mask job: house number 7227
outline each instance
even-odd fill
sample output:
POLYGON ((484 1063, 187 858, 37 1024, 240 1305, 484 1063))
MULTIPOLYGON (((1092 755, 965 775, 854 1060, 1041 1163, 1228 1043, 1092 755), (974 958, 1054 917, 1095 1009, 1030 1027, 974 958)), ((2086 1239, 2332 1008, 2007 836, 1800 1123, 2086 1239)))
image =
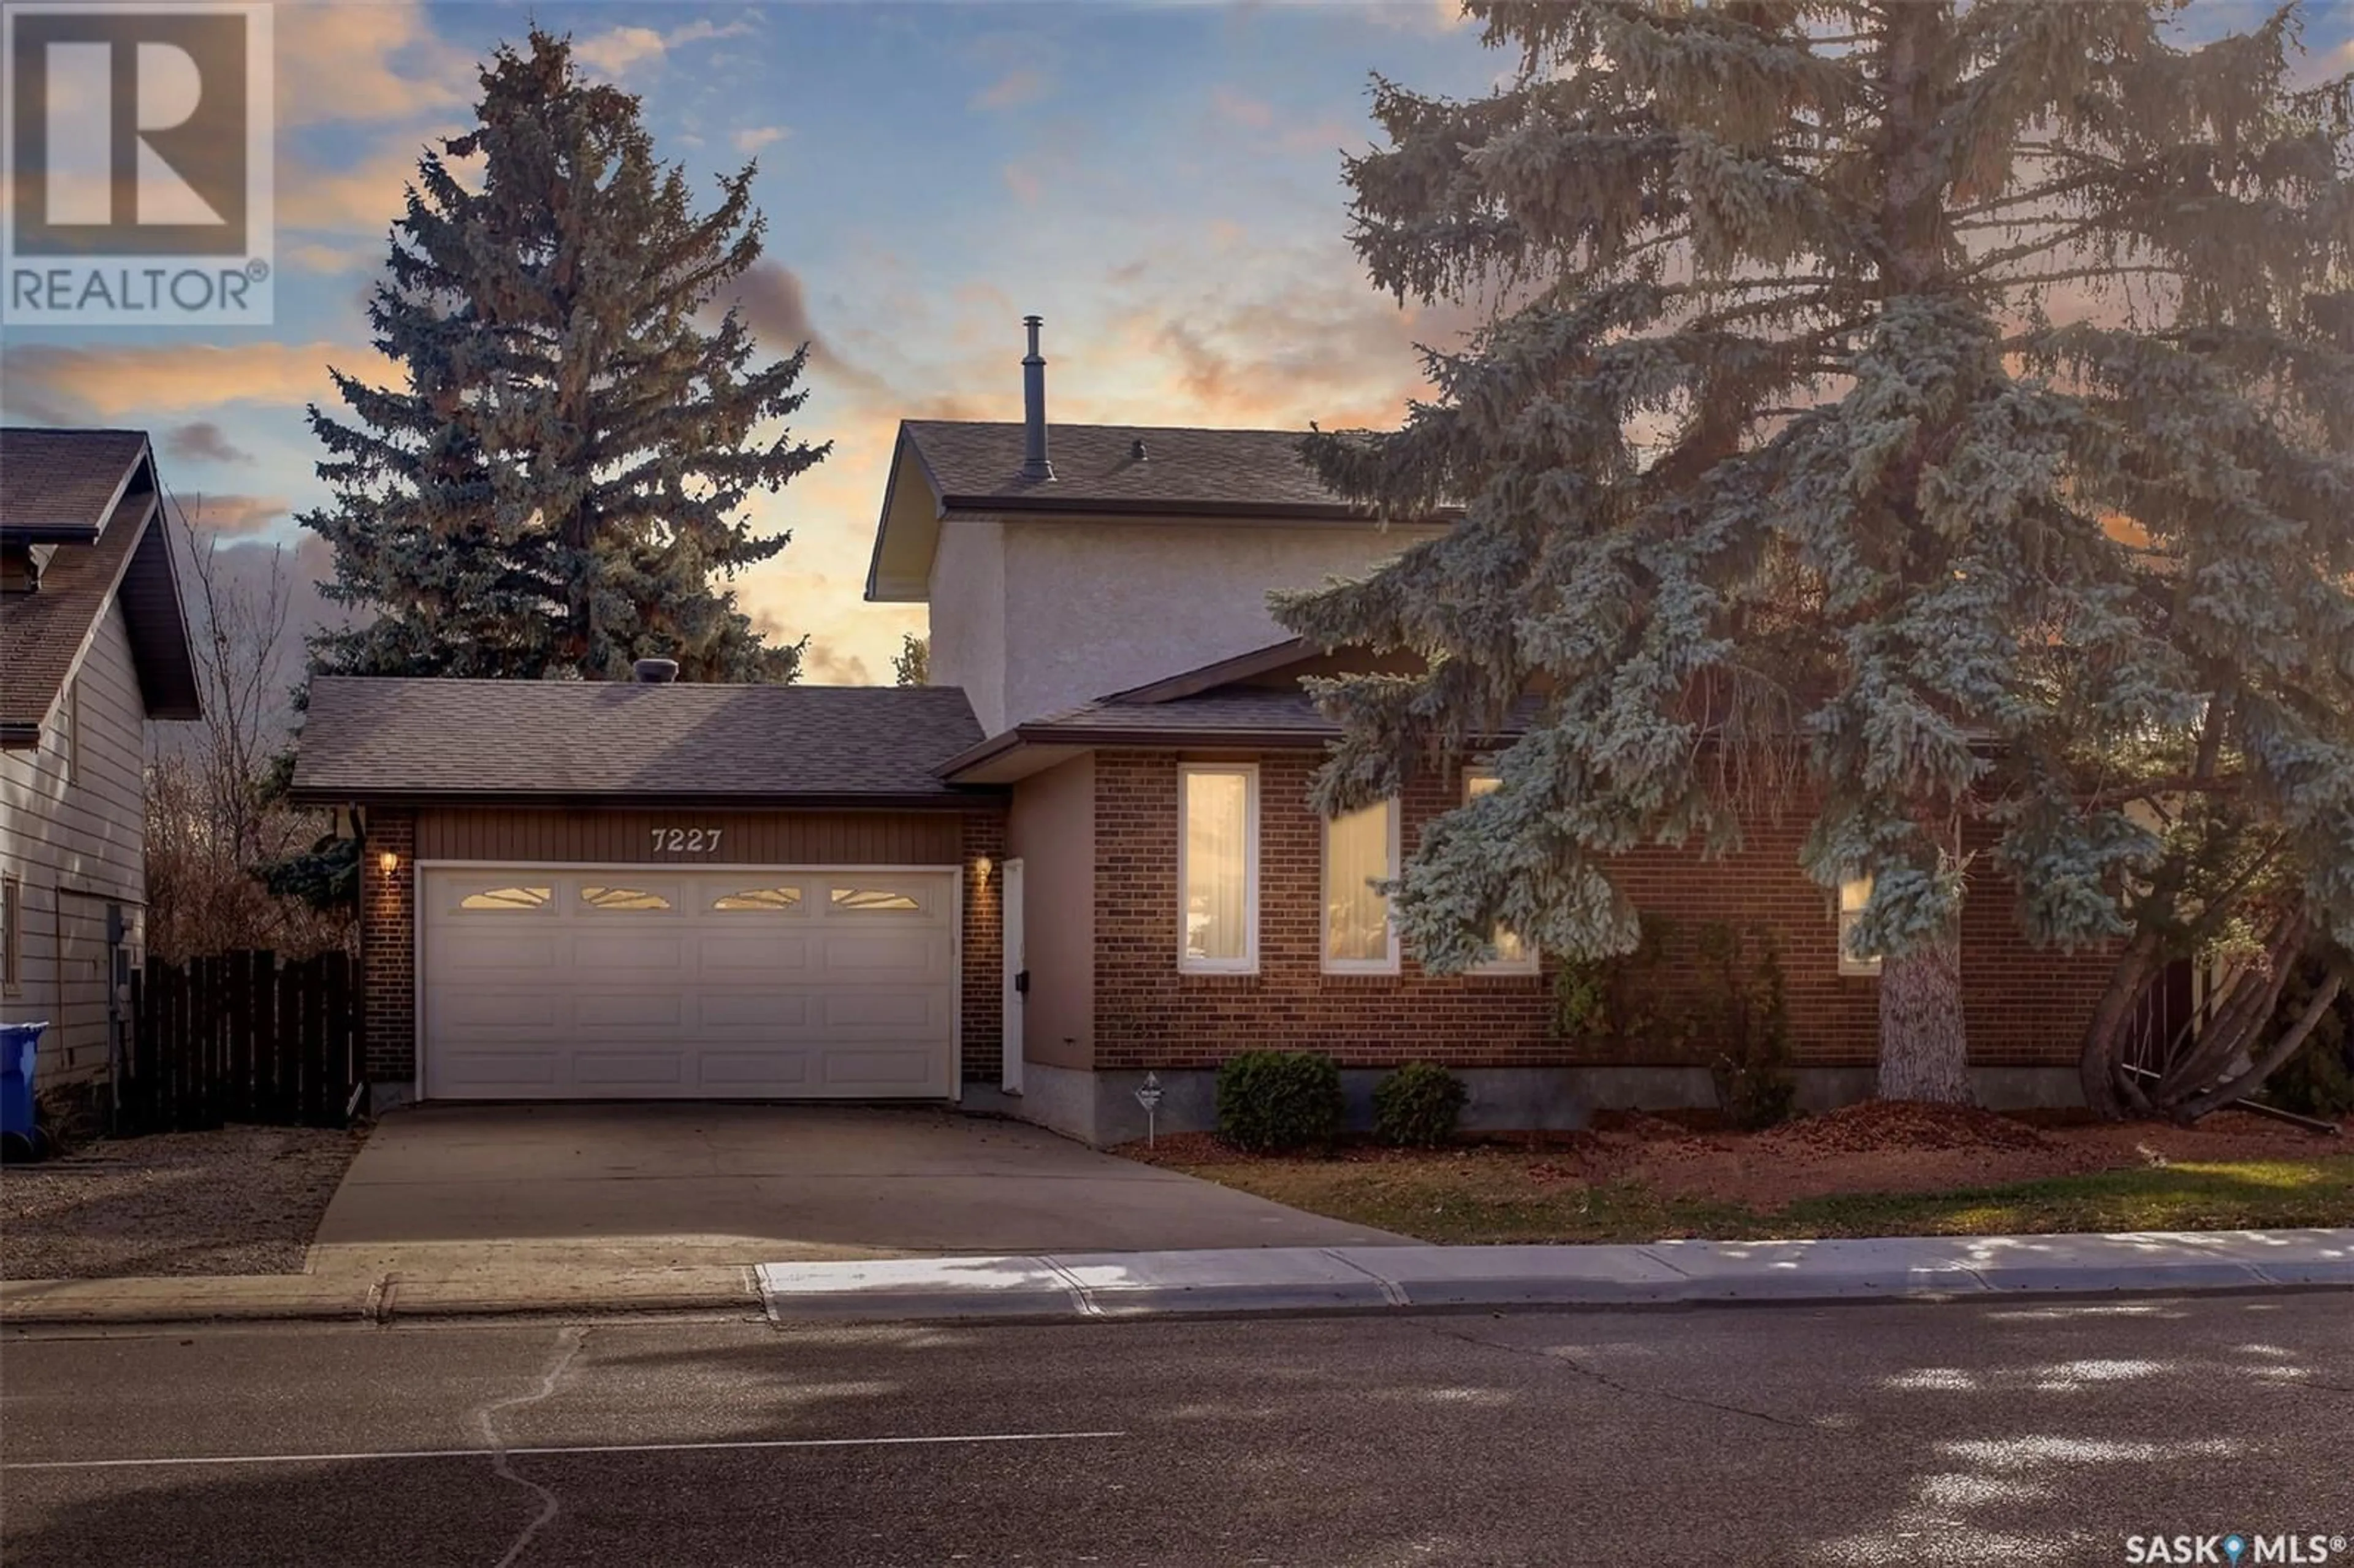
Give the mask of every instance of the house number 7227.
POLYGON ((722 830, 716 828, 656 828, 652 829, 653 847, 656 852, 696 853, 716 853, 719 847, 722 830))

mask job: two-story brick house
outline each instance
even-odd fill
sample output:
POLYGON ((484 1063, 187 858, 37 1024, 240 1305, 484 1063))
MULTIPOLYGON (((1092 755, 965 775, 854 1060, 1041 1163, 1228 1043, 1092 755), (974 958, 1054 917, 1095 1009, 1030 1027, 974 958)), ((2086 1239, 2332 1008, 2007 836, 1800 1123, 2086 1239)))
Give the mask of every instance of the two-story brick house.
MULTIPOLYGON (((856 690, 320 681, 295 780, 300 799, 363 808, 371 1069, 394 1097, 719 1096, 963 1098, 1102 1142, 1143 1130, 1134 1089, 1156 1074, 1163 1128, 1207 1125, 1215 1064, 1253 1045, 1331 1051, 1361 1098, 1380 1071, 1414 1058, 1445 1062, 1470 1082, 1475 1123, 1572 1124, 1596 1105, 1707 1103, 1710 1080, 1695 1057, 1605 1048, 1558 1029, 1548 959, 1508 939, 1494 962, 1462 976, 1426 975, 1393 933, 1374 882, 1394 873, 1426 822, 1484 785, 1478 762, 1418 779, 1399 801, 1327 822, 1305 805, 1308 779, 1334 728, 1302 694, 1299 677, 1342 664, 1286 640, 1267 611, 1268 591, 1357 573, 1447 523, 1385 530, 1320 486, 1290 432, 1048 424, 1034 321, 1022 422, 907 421, 900 429, 873 550, 868 599, 929 606, 931 688, 856 690)), ((1770 925, 1781 947, 1804 1095, 1819 1104, 1868 1089, 1877 1003, 1872 964, 1841 953, 1840 904, 1799 872, 1797 813, 1759 821, 1728 861, 1646 851, 1626 867, 1638 903, 1676 918, 1770 925)), ((1967 999, 1981 1092, 2002 1103, 2067 1097, 2075 1034, 2106 972, 2098 959, 2031 953, 1993 889, 1969 906, 1967 999)))

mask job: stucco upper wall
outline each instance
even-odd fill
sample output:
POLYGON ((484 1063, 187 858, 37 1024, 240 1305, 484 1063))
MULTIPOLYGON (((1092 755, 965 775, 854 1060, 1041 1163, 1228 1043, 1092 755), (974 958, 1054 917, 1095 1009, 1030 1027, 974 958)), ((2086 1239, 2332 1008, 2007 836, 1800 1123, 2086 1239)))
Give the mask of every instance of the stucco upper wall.
MULTIPOLYGON (((1261 522, 1137 522, 1007 517, 996 525, 1002 536, 1002 686, 988 706, 971 677, 962 681, 988 733, 1278 641, 1287 635, 1267 612, 1270 590, 1315 587, 1331 576, 1355 576, 1435 531, 1353 524, 1261 522)), ((967 610, 944 604, 938 589, 947 574, 935 572, 934 649, 946 638, 970 646, 980 640, 951 624, 967 610)), ((951 543, 974 524, 951 521, 944 528, 943 560, 951 543)), ((936 665, 934 679, 952 680, 936 665)))
POLYGON ((991 520, 963 520, 945 525, 933 560, 930 582, 928 678, 931 684, 962 687, 985 736, 995 735, 1006 726, 1006 566, 1003 527, 991 520))

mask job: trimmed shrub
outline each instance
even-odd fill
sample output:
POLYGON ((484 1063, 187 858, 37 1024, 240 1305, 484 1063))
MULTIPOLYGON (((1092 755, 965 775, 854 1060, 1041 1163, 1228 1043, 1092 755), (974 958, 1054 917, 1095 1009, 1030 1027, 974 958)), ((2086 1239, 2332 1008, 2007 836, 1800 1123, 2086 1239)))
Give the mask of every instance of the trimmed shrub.
POLYGON ((1702 927, 1698 948, 1709 980, 1700 998, 1698 1015, 1718 1047, 1710 1069, 1719 1106, 1731 1127, 1757 1131, 1787 1120, 1794 1108, 1796 1090, 1785 982, 1777 943, 1772 932, 1762 926, 1741 929, 1720 922, 1702 927))
POLYGON ((1255 1153, 1329 1147, 1342 1125, 1343 1103, 1340 1070, 1332 1057, 1310 1053, 1248 1051, 1231 1057, 1218 1069, 1216 1103, 1221 1137, 1236 1147, 1255 1153))
POLYGON ((1419 1062, 1407 1065, 1380 1080, 1373 1092, 1374 1129, 1381 1140, 1402 1147, 1436 1147, 1451 1140, 1469 1094, 1461 1079, 1435 1063, 1419 1062))

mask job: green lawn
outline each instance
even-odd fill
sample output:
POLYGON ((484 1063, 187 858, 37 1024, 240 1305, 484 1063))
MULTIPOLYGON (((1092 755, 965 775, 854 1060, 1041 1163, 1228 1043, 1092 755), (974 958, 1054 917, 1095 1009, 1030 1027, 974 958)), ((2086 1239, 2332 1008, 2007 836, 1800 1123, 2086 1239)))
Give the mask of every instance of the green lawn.
POLYGON ((1668 1197, 1633 1180, 1586 1186, 1532 1176, 1526 1158, 1478 1150, 1424 1160, 1370 1163, 1314 1160, 1186 1164, 1187 1172, 1310 1211, 1441 1243, 1480 1244, 1527 1242, 1625 1243, 1693 1236, 1734 1240, 1906 1234, 1980 1234, 2147 1230, 2256 1229, 2354 1225, 2354 1154, 2301 1160, 2173 1164, 2070 1176, 1973 1190, 1810 1198, 1766 1213, 1726 1202, 1668 1197))

